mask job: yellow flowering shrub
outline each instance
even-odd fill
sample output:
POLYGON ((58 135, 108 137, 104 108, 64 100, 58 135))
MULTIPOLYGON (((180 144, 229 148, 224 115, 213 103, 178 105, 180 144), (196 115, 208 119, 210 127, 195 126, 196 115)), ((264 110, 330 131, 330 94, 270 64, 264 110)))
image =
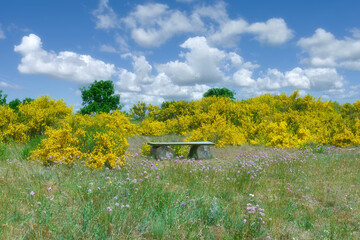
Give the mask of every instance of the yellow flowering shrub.
POLYGON ((29 139, 28 138, 27 134, 28 128, 25 124, 19 122, 19 117, 15 111, 8 106, 4 106, 0 105, 0 142, 8 142, 12 141, 19 142, 25 142, 29 139))
POLYGON ((67 107, 63 100, 50 99, 50 96, 42 96, 29 103, 25 104, 20 104, 18 108, 19 108, 19 113, 20 121, 25 124, 28 128, 28 136, 32 137, 36 135, 44 133, 46 126, 56 127, 64 118, 72 113, 72 107, 67 107))
POLYGON ((150 118, 147 118, 141 122, 140 129, 141 130, 139 130, 142 135, 145 135, 158 136, 167 134, 169 132, 167 127, 165 123, 160 121, 154 120, 150 120, 150 118))
POLYGON ((43 139, 39 147, 31 153, 31 159, 38 159, 46 163, 50 161, 65 162, 69 164, 75 161, 81 161, 90 168, 95 169, 101 169, 104 167, 112 168, 116 166, 125 166, 127 154, 126 150, 128 146, 127 137, 136 135, 138 131, 136 126, 131 123, 124 113, 117 110, 112 113, 100 113, 93 116, 76 114, 65 117, 58 128, 47 128, 45 134, 46 138, 43 139))
POLYGON ((28 128, 29 127, 21 123, 15 123, 17 122, 13 123, 9 123, 7 127, 7 129, 2 132, 1 141, 8 142, 13 141, 19 143, 27 142, 29 138, 27 134, 28 128))
POLYGON ((65 163, 70 165, 80 159, 83 155, 78 146, 79 141, 77 136, 84 133, 80 131, 76 132, 66 123, 59 129, 55 129, 48 126, 45 132, 46 138, 42 139, 40 144, 37 149, 33 150, 30 154, 30 160, 40 160, 47 165, 54 162, 65 163))
POLYGON ((185 141, 197 141, 202 140, 215 142, 219 147, 223 147, 226 145, 240 145, 245 143, 246 139, 243 132, 238 128, 230 124, 226 119, 219 115, 217 115, 211 124, 203 124, 200 128, 196 129, 191 132, 191 136, 185 139, 185 141))
POLYGON ((150 155, 151 147, 149 144, 145 143, 143 143, 141 147, 140 152, 143 156, 148 156, 150 155))
POLYGON ((131 108, 130 109, 130 114, 133 120, 141 120, 148 116, 154 111, 160 108, 151 104, 148 105, 144 102, 139 102, 136 104, 131 108))
POLYGON ((248 143, 287 148, 299 147, 308 144, 334 144, 338 146, 347 146, 353 144, 360 144, 360 101, 350 104, 341 105, 335 102, 318 100, 310 95, 299 97, 299 91, 295 92, 289 96, 285 94, 277 95, 266 94, 245 100, 240 100, 233 101, 228 98, 208 97, 199 100, 188 102, 183 101, 175 102, 166 102, 157 110, 153 112, 143 122, 141 126, 141 133, 145 135, 159 135, 171 133, 183 135, 191 135, 186 138, 187 141, 207 140, 216 142, 218 146, 233 145, 248 143))
POLYGON ((116 134, 112 134, 110 131, 106 133, 95 133, 93 140, 95 145, 94 150, 87 154, 86 155, 85 165, 93 169, 101 169, 105 166, 110 168, 114 168, 116 166, 120 166, 120 167, 125 165, 125 160, 127 155, 126 150, 129 145, 125 137, 119 138, 116 137, 116 134))

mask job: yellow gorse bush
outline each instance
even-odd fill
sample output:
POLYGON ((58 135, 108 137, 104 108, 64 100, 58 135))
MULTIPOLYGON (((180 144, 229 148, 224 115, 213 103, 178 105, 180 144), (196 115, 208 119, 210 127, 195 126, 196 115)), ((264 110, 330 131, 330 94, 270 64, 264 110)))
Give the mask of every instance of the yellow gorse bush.
POLYGON ((79 140, 76 136, 83 134, 79 131, 74 134, 74 129, 71 128, 69 124, 65 123, 60 129, 55 129, 51 127, 47 127, 45 134, 46 138, 42 139, 40 146, 38 148, 31 152, 31 160, 40 160, 47 165, 54 162, 65 163, 70 165, 83 157, 83 153, 79 150, 79 140))
POLYGON ((72 113, 72 107, 67 107, 63 100, 50 99, 50 96, 42 96, 27 104, 19 104, 19 114, 21 122, 27 125, 28 129, 28 136, 32 137, 36 135, 44 133, 46 126, 55 126, 59 124, 64 118, 72 113))
POLYGON ((19 109, 18 114, 8 106, 0 106, 0 141, 7 142, 13 141, 18 142, 25 142, 32 137, 43 134, 47 126, 55 126, 60 124, 61 120, 72 113, 72 107, 67 107, 65 103, 61 100, 50 99, 50 96, 41 96, 41 97, 27 104, 20 104, 18 108, 19 109))
POLYGON ((141 132, 146 135, 161 135, 171 133, 186 135, 186 141, 208 140, 213 141, 219 146, 236 145, 247 143, 286 148, 300 147, 309 143, 326 144, 341 146, 346 146, 360 143, 360 101, 350 104, 341 105, 335 102, 318 100, 310 95, 299 97, 299 93, 296 91, 289 96, 285 94, 275 95, 266 94, 242 101, 233 101, 228 98, 209 97, 189 102, 184 101, 163 103, 161 108, 151 112, 149 116, 141 123, 141 132))
POLYGON ((24 142, 28 140, 28 136, 26 135, 28 128, 27 126, 19 121, 19 116, 15 112, 15 111, 8 106, 0 106, 0 142, 8 142, 12 141, 19 142, 24 142))
POLYGON ((137 134, 137 127, 131 123, 124 113, 117 110, 112 113, 100 113, 93 116, 76 114, 67 116, 62 122, 60 128, 48 128, 45 133, 46 138, 42 140, 40 146, 35 150, 31 152, 31 159, 35 160, 38 159, 47 164, 55 161, 60 162, 64 162, 69 164, 82 161, 88 167, 94 169, 101 169, 105 167, 113 168, 117 166, 124 166, 127 154, 126 150, 128 146, 127 137, 137 134))

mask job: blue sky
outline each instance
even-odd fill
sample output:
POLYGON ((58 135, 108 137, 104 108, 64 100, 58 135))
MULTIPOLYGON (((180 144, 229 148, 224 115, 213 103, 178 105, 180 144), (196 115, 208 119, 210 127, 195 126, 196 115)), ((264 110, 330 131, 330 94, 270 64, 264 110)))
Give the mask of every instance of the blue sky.
POLYGON ((43 94, 58 99, 63 99, 77 111, 81 106, 81 96, 79 88, 88 86, 95 80, 112 80, 126 110, 139 101, 156 104, 166 100, 186 100, 199 99, 210 87, 226 87, 235 91, 237 98, 244 99, 266 93, 277 94, 285 92, 289 94, 298 89, 302 95, 309 93, 314 96, 343 103, 357 101, 360 89, 360 0, 320 0, 316 1, 264 0, 205 1, 197 0, 149 1, 101 0, 64 0, 60 1, 36 0, 5 0, 0 2, 0 88, 8 97, 8 102, 16 98, 22 99, 26 97, 36 98, 43 94))

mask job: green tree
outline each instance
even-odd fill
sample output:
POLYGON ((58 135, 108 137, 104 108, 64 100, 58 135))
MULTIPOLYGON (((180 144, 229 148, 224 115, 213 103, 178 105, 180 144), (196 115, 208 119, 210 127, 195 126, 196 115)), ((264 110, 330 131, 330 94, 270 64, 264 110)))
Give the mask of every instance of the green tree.
POLYGON ((29 103, 35 100, 31 98, 26 98, 24 99, 23 99, 22 103, 25 104, 29 103))
POLYGON ((235 92, 230 90, 226 88, 212 88, 203 94, 203 97, 217 96, 218 97, 227 97, 231 99, 232 100, 236 99, 234 98, 235 92))
POLYGON ((114 110, 120 109, 123 107, 120 103, 120 95, 114 93, 114 83, 110 80, 105 81, 103 80, 93 82, 88 88, 84 87, 80 89, 82 94, 83 108, 79 109, 82 114, 87 114, 104 112, 108 113, 114 110))
POLYGON ((18 112, 18 108, 21 103, 21 101, 17 98, 9 102, 9 107, 15 111, 16 112, 18 112))
POLYGON ((6 94, 2 95, 2 90, 0 90, 0 105, 6 105, 6 101, 7 95, 6 94))

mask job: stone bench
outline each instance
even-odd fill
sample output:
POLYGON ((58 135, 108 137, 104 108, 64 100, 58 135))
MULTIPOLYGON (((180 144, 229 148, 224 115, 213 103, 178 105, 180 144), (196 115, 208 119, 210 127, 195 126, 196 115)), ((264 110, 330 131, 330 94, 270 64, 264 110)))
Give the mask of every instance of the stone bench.
POLYGON ((163 159, 172 158, 173 156, 173 152, 171 148, 169 147, 172 145, 191 145, 190 149, 189 154, 187 157, 198 159, 207 159, 212 158, 212 154, 210 148, 211 145, 215 145, 215 143, 206 141, 202 142, 148 142, 149 145, 152 146, 150 153, 153 158, 158 159, 163 159))

